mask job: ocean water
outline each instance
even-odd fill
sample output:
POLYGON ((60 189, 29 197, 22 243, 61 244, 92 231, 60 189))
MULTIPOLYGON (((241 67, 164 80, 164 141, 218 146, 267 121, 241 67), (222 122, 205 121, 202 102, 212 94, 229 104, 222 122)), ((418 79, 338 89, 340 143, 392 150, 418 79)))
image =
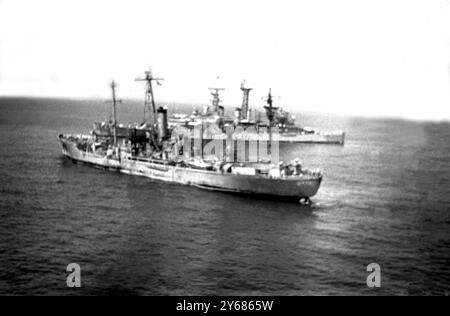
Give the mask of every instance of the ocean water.
MULTIPOLYGON (((104 101, 47 100, 43 99, 0 99, 0 294, 33 295, 67 294, 166 295, 449 295, 450 286, 450 125, 446 123, 422 123, 393 120, 301 116, 299 122, 304 125, 344 129, 347 133, 346 146, 302 145, 282 145, 281 154, 284 161, 299 157, 306 166, 322 168, 325 179, 312 207, 260 200, 169 184, 73 164, 61 156, 57 136, 61 133, 88 133, 94 119, 104 119, 104 101), (81 289, 69 289, 66 285, 68 263, 78 263, 81 267, 82 285, 81 289), (371 262, 381 265, 381 289, 371 289, 366 286, 367 267, 371 262)), ((137 103, 122 104, 119 114, 123 121, 137 121, 143 111, 137 103)))

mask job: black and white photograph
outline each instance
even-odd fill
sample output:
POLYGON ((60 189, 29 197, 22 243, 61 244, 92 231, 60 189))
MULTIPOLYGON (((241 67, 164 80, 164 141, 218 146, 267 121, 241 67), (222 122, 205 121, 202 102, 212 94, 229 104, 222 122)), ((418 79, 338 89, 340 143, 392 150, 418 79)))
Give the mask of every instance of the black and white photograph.
POLYGON ((450 296, 450 0, 57 0, 0 0, 0 296, 146 296, 171 299, 154 301, 166 312, 276 312, 300 296, 450 296))

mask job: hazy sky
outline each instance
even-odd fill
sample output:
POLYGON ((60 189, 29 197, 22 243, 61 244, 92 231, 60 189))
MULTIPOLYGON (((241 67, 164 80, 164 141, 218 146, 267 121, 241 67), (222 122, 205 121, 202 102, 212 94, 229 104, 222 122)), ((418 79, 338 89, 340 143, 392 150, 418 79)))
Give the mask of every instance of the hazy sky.
POLYGON ((168 101, 209 102, 208 86, 219 85, 227 89, 223 95, 225 103, 238 105, 241 101, 240 83, 243 78, 256 89, 251 96, 251 106, 261 106, 262 96, 272 88, 279 104, 289 109, 363 115, 398 116, 416 119, 450 119, 450 0, 239 0, 104 0, 0 0, 0 95, 24 95, 109 98, 108 82, 113 78, 119 83, 118 93, 123 97, 142 98, 143 86, 133 81, 151 65, 156 75, 166 78, 165 84, 157 89, 157 98, 168 101))

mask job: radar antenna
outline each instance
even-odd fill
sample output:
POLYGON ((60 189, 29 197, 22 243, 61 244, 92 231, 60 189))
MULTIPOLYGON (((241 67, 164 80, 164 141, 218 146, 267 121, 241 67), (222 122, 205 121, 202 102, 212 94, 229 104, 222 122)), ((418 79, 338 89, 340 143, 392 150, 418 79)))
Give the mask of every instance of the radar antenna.
POLYGON ((220 104, 222 101, 220 98, 220 91, 225 91, 225 89, 223 88, 209 88, 210 92, 211 90, 211 95, 213 96, 212 103, 214 110, 215 113, 218 113, 220 104))
POLYGON ((161 85, 161 81, 165 80, 161 78, 157 78, 153 77, 152 70, 150 69, 151 70, 145 72, 145 77, 143 78, 136 78, 135 81, 142 81, 146 82, 146 89, 144 107, 144 123, 146 122, 146 118, 147 112, 152 112, 153 114, 153 123, 155 127, 157 123, 156 112, 156 107, 154 95, 153 90, 153 86, 152 84, 154 80, 158 85, 161 85))

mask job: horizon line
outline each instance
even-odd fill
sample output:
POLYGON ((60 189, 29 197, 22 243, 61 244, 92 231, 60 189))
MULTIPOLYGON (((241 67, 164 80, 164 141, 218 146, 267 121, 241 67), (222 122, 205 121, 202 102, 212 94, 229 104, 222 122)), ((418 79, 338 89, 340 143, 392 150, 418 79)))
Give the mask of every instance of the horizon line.
MULTIPOLYGON (((315 115, 320 115, 335 116, 343 118, 354 119, 388 120, 422 123, 450 123, 450 118, 434 119, 429 118, 427 119, 420 119, 408 117, 404 117, 393 115, 374 115, 354 114, 307 110, 298 110, 292 111, 288 111, 293 114, 304 113, 315 115)), ((40 96, 24 95, 0 95, 0 99, 39 99, 60 100, 83 101, 97 100, 102 101, 108 100, 99 96, 82 97, 68 96, 46 96, 38 95, 40 96)), ((155 102, 157 103, 179 104, 183 105, 192 106, 196 104, 192 102, 172 101, 163 100, 155 102)), ((134 97, 126 97, 121 99, 135 102, 144 102, 134 97)), ((225 108, 232 108, 234 105, 224 105, 225 108)), ((202 106, 206 102, 201 103, 202 106)))

